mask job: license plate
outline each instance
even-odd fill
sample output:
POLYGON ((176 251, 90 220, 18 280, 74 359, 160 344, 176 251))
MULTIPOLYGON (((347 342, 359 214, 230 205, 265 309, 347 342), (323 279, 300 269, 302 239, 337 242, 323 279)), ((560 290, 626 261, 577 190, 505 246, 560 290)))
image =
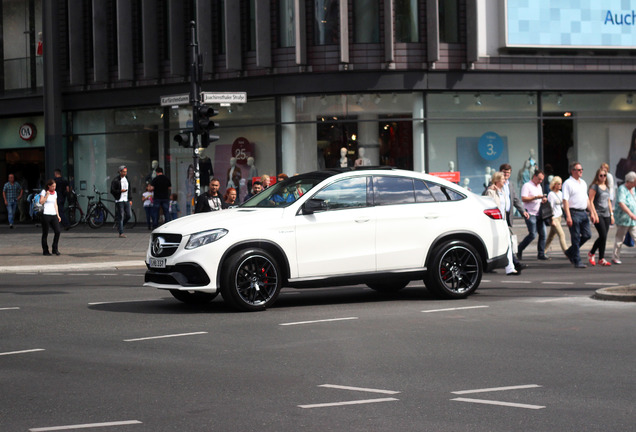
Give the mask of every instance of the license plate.
POLYGON ((166 266, 166 259, 164 258, 149 258, 149 264, 151 268, 165 268, 166 266))

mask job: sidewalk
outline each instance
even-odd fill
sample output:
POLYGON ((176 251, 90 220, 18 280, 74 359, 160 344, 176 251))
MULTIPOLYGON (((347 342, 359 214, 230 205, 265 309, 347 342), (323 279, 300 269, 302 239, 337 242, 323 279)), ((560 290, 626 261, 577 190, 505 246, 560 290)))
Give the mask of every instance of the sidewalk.
MULTIPOLYGON (((132 229, 125 232, 127 238, 119 238, 117 231, 111 224, 98 229, 92 229, 84 224, 67 231, 62 230, 59 242, 60 256, 43 256, 41 245, 41 227, 33 224, 20 224, 14 225, 14 229, 9 229, 8 225, 2 224, 0 228, 0 273, 51 271, 75 271, 124 268, 145 268, 144 260, 150 237, 150 231, 143 225, 139 225, 132 229)), ((48 239, 50 249, 53 235, 50 231, 48 239)))

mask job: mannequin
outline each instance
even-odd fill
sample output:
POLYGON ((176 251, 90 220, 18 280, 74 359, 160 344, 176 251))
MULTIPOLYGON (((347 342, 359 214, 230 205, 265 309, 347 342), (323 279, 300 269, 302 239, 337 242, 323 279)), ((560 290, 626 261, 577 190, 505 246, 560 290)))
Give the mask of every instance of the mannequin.
POLYGON ((240 167, 236 167, 236 158, 232 157, 230 160, 230 167, 227 172, 227 184, 226 188, 234 188, 238 191, 240 187, 240 182, 242 178, 242 173, 240 167))
POLYGON ((449 172, 454 172, 454 168, 455 166, 453 161, 449 161, 448 165, 449 167, 449 172))
POLYGON ((484 187, 488 187, 490 183, 492 175, 492 171, 491 167, 487 167, 485 168, 484 181, 484 187))
POLYGON ((251 179, 254 177, 258 177, 258 170, 254 165, 254 158, 250 156, 250 157, 247 158, 247 164, 249 167, 249 179, 251 179))
POLYGON ((463 187, 469 191, 471 191, 470 186, 469 188, 470 178, 467 177, 463 179, 462 183, 462 187, 463 187))
POLYGON ((355 160, 355 166, 369 166, 372 164, 371 163, 370 159, 365 157, 365 151, 364 147, 360 147, 358 150, 358 159, 355 160))
POLYGON ((338 166, 341 167, 348 167, 352 166, 350 161, 347 157, 347 149, 343 146, 340 150, 340 157, 338 161, 338 166))
POLYGON ((159 165, 159 163, 157 160, 153 160, 151 163, 151 170, 149 174, 147 175, 145 180, 148 185, 156 176, 156 170, 159 165))

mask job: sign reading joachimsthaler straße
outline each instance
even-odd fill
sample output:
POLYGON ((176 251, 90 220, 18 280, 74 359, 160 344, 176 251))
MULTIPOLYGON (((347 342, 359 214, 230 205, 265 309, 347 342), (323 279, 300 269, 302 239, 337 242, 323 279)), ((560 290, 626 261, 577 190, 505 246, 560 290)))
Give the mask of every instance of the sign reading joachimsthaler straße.
POLYGON ((203 103, 217 103, 224 104, 243 103, 247 102, 247 92, 201 92, 202 98, 201 98, 203 103))

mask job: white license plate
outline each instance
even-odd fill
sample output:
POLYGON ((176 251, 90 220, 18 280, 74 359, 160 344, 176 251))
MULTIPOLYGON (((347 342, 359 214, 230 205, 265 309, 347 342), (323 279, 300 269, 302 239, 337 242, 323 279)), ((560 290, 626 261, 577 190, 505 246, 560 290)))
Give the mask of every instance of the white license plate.
POLYGON ((166 266, 166 259, 164 258, 149 258, 149 264, 151 268, 165 268, 166 266))

